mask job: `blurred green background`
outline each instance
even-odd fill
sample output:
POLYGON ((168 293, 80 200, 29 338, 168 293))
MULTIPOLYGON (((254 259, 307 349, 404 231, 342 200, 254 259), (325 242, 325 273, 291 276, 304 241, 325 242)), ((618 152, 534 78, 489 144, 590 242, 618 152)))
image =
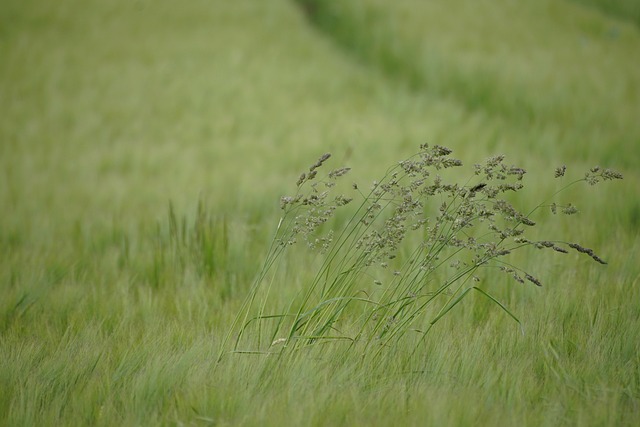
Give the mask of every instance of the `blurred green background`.
MULTIPOLYGON (((503 406, 451 404, 444 398, 430 408, 434 423, 466 424, 475 420, 542 424, 632 425, 640 419, 638 312, 638 234, 640 227, 640 7, 638 1, 562 0, 343 1, 294 0, 79 1, 3 0, 0 4, 0 389, 0 415, 9 425, 195 423, 261 424, 274 406, 273 425, 287 419, 322 424, 327 407, 336 413, 330 424, 420 423, 420 381, 401 410, 379 405, 377 415, 353 409, 372 397, 360 382, 349 401, 334 401, 331 387, 316 377, 318 389, 298 391, 301 396, 319 395, 320 404, 308 400, 293 411, 287 399, 244 395, 261 380, 250 363, 244 368, 247 384, 209 372, 218 337, 230 322, 260 263, 279 218, 279 197, 292 191, 299 173, 325 151, 333 153, 335 165, 353 167, 353 181, 369 182, 424 143, 447 145, 468 165, 498 153, 528 170, 529 207, 556 189, 552 176, 554 167, 565 163, 576 178, 595 163, 621 171, 626 180, 590 193, 578 188, 568 194, 582 211, 576 222, 561 222, 547 229, 597 248, 611 265, 598 270, 574 257, 577 272, 544 259, 521 259, 552 285, 540 292, 502 290, 514 309, 532 322, 557 315, 556 329, 528 338, 529 357, 536 361, 536 341, 551 361, 557 360, 546 344, 556 339, 583 354, 604 348, 601 360, 565 361, 570 367, 549 369, 531 396, 522 390, 503 406), (601 342, 585 324, 595 311, 616 314, 600 325, 601 342), (555 394, 567 400, 558 408, 544 400, 555 394), (230 393, 209 392, 215 383, 225 383, 230 393), (590 365, 591 380, 577 380, 590 365)), ((496 402, 517 384, 471 372, 464 396, 472 396, 492 378, 496 402)), ((447 348, 468 338, 463 334, 444 341, 440 355, 446 370, 447 348)), ((501 318, 485 327, 500 331, 513 326, 501 318)), ((489 363, 482 352, 462 370, 489 363)), ((292 269, 296 283, 304 283, 308 271, 292 269)), ((428 389, 427 397, 448 396, 442 389, 428 389)), ((275 394, 296 389, 284 382, 275 394)), ((461 315, 463 330, 475 322, 461 315)), ((476 333, 477 346, 489 342, 476 333)))

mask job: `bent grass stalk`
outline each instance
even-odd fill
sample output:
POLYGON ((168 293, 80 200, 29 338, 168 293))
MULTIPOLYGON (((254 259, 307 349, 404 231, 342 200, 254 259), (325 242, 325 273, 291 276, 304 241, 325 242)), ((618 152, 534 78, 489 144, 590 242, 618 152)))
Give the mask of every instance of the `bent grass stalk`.
MULTIPOLYGON (((347 340, 351 349, 359 348, 363 355, 372 354, 376 357, 396 346, 410 331, 420 334, 412 352, 417 350, 430 329, 473 291, 495 304, 521 326, 518 318, 500 301, 478 285, 479 277, 485 269, 497 269, 520 283, 528 282, 543 286, 536 277, 505 260, 504 256, 528 246, 567 254, 565 246, 587 255, 599 263, 606 263, 591 250, 579 244, 556 240, 531 240, 526 237, 526 229, 537 225, 530 217, 542 207, 549 207, 553 213, 573 214, 577 211, 572 204, 560 206, 550 202, 561 192, 582 181, 592 185, 608 180, 621 179, 623 175, 609 169, 593 168, 582 178, 570 182, 526 214, 522 213, 509 202, 507 194, 523 190, 524 169, 505 164, 503 156, 494 156, 473 167, 473 174, 461 184, 447 181, 449 169, 462 167, 462 162, 452 157, 449 148, 423 144, 415 155, 389 168, 379 182, 374 182, 367 194, 354 184, 352 198, 341 194, 333 196, 338 181, 349 172, 349 168, 334 169, 321 178, 317 175, 331 155, 325 154, 298 178, 296 195, 281 197, 283 213, 263 266, 224 340, 218 360, 227 352, 276 353, 292 352, 316 343, 347 340), (301 238, 313 249, 321 249, 322 262, 314 277, 298 297, 292 299, 284 313, 266 314, 267 301, 272 290, 273 269, 289 246, 299 243, 301 238), (340 229, 325 231, 337 209, 344 209, 356 197, 360 198, 360 203, 340 229), (275 320, 267 344, 263 345, 263 323, 275 320), (264 287, 264 282, 270 273, 272 277, 264 287), (256 333, 246 333, 256 325, 256 333)), ((565 176, 566 166, 555 169, 555 178, 565 176)))

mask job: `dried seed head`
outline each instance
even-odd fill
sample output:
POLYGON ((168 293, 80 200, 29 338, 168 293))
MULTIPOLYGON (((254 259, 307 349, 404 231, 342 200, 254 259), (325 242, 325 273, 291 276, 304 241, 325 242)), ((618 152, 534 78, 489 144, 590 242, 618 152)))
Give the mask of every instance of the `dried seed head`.
POLYGON ((473 193, 474 192, 476 192, 484 188, 488 184, 484 183, 480 183, 472 187, 469 191, 473 193))
POLYGON ((597 255, 596 255, 592 249, 584 247, 576 243, 570 243, 568 247, 572 248, 581 253, 583 253, 589 256, 597 262, 601 264, 607 264, 607 262, 602 259, 597 255))
POLYGON ((507 174, 510 175, 517 175, 517 179, 520 180, 522 180, 524 175, 526 174, 526 170, 525 170, 521 168, 512 166, 508 171, 507 174))
POLYGON ((536 278, 530 275, 531 274, 526 274, 525 277, 528 281, 540 287, 542 286, 541 282, 536 278))
POLYGON ((588 184, 594 186, 592 185, 596 185, 599 181, 599 176, 591 173, 589 172, 588 171, 585 175, 585 179, 588 184))
POLYGON ((328 173, 329 178, 336 178, 344 175, 352 168, 344 167, 332 171, 328 173))
POLYGON ((337 207, 346 205, 347 204, 349 203, 354 199, 346 197, 342 195, 337 195, 334 200, 335 204, 337 207))
POLYGON ((596 255, 594 255, 596 254, 592 255, 592 259, 593 259, 597 262, 601 264, 605 265, 608 263, 596 255))
POLYGON ((564 176, 566 171, 566 165, 562 165, 562 166, 556 168, 555 171, 555 178, 558 178, 564 176))
POLYGON ((526 217, 521 217, 523 218, 520 218, 521 223, 528 226, 535 226, 536 224, 535 222, 526 217))
POLYGON ((280 205, 281 209, 285 209, 289 204, 293 203, 294 199, 292 197, 288 196, 282 196, 280 200, 280 205))
POLYGON ((590 256, 593 255, 593 250, 588 248, 586 248, 576 243, 571 243, 570 242, 569 247, 574 249, 581 253, 584 253, 590 255, 590 256))
POLYGON ((450 154, 454 151, 446 147, 438 145, 435 145, 432 150, 435 156, 445 156, 450 154))
POLYGON ((332 156, 331 155, 330 153, 324 153, 317 161, 317 162, 312 165, 309 170, 312 172, 319 167, 328 159, 332 156))
POLYGON ((623 179, 623 175, 615 170, 610 169, 606 169, 602 170, 599 166, 597 166, 590 169, 585 175, 585 181, 591 185, 595 185, 602 180, 606 180, 623 179))
POLYGON ((614 170, 610 169, 605 169, 602 174, 602 176, 604 180, 623 179, 623 175, 620 173, 614 170))

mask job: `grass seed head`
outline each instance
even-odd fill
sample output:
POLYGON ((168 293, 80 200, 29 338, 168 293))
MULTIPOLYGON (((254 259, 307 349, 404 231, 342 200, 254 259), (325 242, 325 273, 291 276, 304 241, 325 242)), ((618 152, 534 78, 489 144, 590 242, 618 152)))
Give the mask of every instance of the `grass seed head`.
MULTIPOLYGON (((335 182, 351 170, 345 167, 334 169, 320 177, 319 169, 331 155, 324 154, 297 181, 298 192, 294 197, 284 196, 279 201, 284 211, 285 225, 279 228, 284 234, 277 237, 281 248, 302 240, 312 249, 319 249, 325 258, 324 267, 313 280, 306 305, 300 312, 310 313, 303 321, 306 334, 313 332, 315 342, 321 334, 335 333, 334 320, 344 316, 346 305, 352 304, 354 295, 364 291, 378 319, 370 338, 395 334, 395 328, 404 328, 413 323, 405 321, 407 315, 416 320, 434 300, 424 306, 422 297, 439 293, 452 296, 451 285, 459 281, 480 281, 484 269, 497 268, 521 284, 529 282, 542 287, 540 279, 508 263, 504 257, 522 248, 531 247, 568 253, 564 246, 587 255, 598 263, 607 264, 594 251, 575 243, 556 244, 556 240, 532 240, 525 237, 536 224, 533 218, 537 208, 544 206, 568 215, 578 211, 571 203, 559 205, 555 202, 539 206, 528 214, 502 195, 523 190, 524 169, 505 164, 503 155, 490 157, 483 162, 472 166, 476 184, 461 183, 449 180, 450 174, 440 173, 440 169, 461 166, 462 162, 451 157, 452 150, 436 145, 431 147, 424 143, 419 152, 394 166, 378 181, 374 181, 369 193, 360 191, 356 184, 352 184, 353 195, 334 194, 338 187, 335 182), (331 229, 329 221, 339 209, 351 204, 353 198, 362 198, 352 216, 339 231, 331 229), (374 285, 380 287, 378 299, 369 296, 370 289, 361 288, 374 285), (372 278, 365 285, 363 277, 372 278), (397 295, 414 295, 408 299, 397 295)), ((603 180, 621 179, 622 175, 612 170, 595 167, 588 171, 583 180, 592 185, 603 180)), ((563 165, 555 170, 556 178, 564 176, 567 168, 563 165)), ((299 345, 296 340, 289 348, 299 345)))

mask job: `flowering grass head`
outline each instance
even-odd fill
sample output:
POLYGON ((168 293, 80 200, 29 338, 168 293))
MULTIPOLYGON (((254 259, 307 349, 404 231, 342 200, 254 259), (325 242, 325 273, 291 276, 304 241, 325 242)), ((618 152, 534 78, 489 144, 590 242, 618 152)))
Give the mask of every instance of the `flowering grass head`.
MULTIPOLYGON (((581 178, 570 182, 544 202, 525 212, 511 204, 509 194, 523 191, 526 172, 523 168, 506 163, 503 155, 492 156, 464 171, 462 162, 452 156, 452 150, 444 146, 422 144, 416 154, 391 166, 383 176, 366 190, 354 183, 349 194, 335 194, 336 182, 346 176, 350 169, 343 167, 320 174, 330 154, 322 155, 296 182, 296 194, 281 198, 282 218, 262 276, 243 309, 243 319, 234 348, 238 351, 245 331, 251 325, 272 322, 271 342, 285 343, 278 351, 289 351, 327 340, 346 340, 365 354, 379 354, 394 347, 404 337, 417 334, 416 349, 431 328, 472 291, 486 297, 519 323, 516 316, 479 284, 484 271, 498 271, 518 284, 544 285, 533 273, 512 264, 507 256, 528 246, 565 255, 572 249, 603 265, 607 263, 592 250, 578 243, 561 240, 539 240, 528 237, 530 230, 539 226, 536 216, 541 209, 547 207, 554 213, 573 214, 578 210, 571 204, 557 204, 553 199, 564 189, 582 182, 592 185, 609 180, 622 179, 622 175, 610 169, 592 168, 581 178), (262 279, 284 249, 297 243, 300 238, 311 248, 321 250, 322 262, 312 279, 284 313, 264 313, 264 303, 255 304, 262 279), (339 209, 349 209, 349 219, 336 229, 326 230, 326 225, 339 209), (444 172, 450 169, 459 171, 454 174, 444 172), (450 180, 451 176, 464 178, 450 180)), ((563 178, 568 171, 565 165, 554 170, 555 178, 563 178)), ((259 294, 262 300, 269 297, 267 292, 259 294)))

